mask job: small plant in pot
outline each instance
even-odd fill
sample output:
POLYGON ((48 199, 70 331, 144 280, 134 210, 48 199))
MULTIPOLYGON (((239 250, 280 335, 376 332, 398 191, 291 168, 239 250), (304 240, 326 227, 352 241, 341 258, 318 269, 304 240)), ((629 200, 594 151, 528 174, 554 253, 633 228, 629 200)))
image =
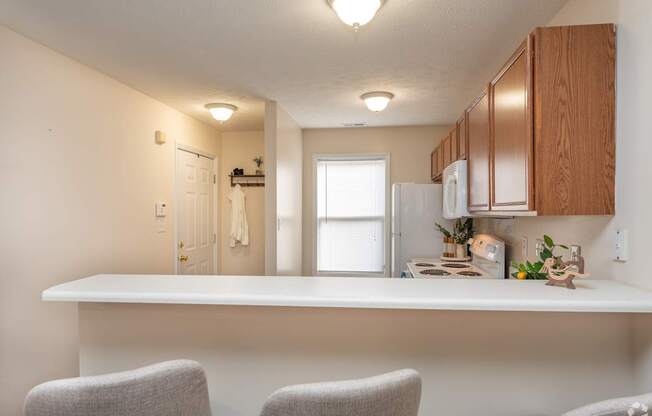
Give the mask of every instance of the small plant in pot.
POLYGON ((467 244, 469 239, 472 238, 474 231, 472 218, 467 218, 463 220, 459 218, 454 225, 453 231, 451 232, 441 225, 437 223, 435 225, 439 231, 443 236, 445 249, 443 256, 445 257, 458 258, 465 258, 468 254, 467 244))
POLYGON ((511 273, 512 276, 520 280, 548 280, 548 274, 542 271, 542 269, 546 260, 552 258, 554 259, 554 264, 553 268, 557 268, 563 265, 562 256, 560 255, 555 255, 555 248, 568 249, 568 247, 564 245, 556 244, 550 236, 544 234, 543 239, 543 247, 539 252, 539 260, 533 263, 529 261, 522 263, 511 262, 511 266, 515 271, 511 273))
POLYGON ((437 223, 434 224, 438 230, 443 236, 444 250, 443 257, 455 257, 454 248, 454 240, 451 232, 441 225, 437 223))
POLYGON ((263 160, 262 156, 259 156, 255 158, 254 157, 253 161, 256 164, 257 168, 255 172, 256 175, 263 175, 264 173, 261 168, 261 167, 263 164, 263 160))
POLYGON ((466 258, 468 255, 468 241, 472 238, 474 233, 473 220, 472 218, 467 218, 463 219, 458 219, 455 224, 453 233, 452 237, 453 237, 455 244, 455 257, 460 258, 466 258))

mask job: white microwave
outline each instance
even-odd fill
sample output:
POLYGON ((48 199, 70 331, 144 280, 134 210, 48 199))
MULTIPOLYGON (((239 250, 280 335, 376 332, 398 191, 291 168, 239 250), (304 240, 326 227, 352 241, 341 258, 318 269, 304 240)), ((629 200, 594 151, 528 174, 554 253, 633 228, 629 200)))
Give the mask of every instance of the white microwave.
POLYGON ((454 162, 444 169, 442 176, 443 192, 443 217, 447 219, 454 219, 473 216, 467 211, 467 203, 468 199, 467 190, 467 162, 465 159, 454 162))

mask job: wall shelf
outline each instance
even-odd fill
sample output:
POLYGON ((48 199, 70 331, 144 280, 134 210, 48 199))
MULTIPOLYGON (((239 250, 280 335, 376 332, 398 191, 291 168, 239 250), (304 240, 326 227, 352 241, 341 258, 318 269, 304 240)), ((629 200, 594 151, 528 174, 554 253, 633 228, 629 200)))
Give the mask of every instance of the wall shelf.
POLYGON ((229 174, 231 186, 239 185, 243 187, 261 187, 265 186, 265 175, 237 175, 229 174))

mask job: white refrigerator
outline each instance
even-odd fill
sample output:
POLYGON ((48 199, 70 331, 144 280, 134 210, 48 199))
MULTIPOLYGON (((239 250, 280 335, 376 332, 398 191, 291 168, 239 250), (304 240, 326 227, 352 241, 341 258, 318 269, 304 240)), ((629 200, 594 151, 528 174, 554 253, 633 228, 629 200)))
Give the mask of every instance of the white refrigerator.
POLYGON ((438 258, 443 252, 443 237, 435 227, 436 222, 442 225, 448 229, 452 228, 453 221, 442 217, 442 185, 433 184, 397 183, 392 186, 391 251, 391 277, 400 277, 402 271, 407 269, 406 265, 412 258, 438 258))

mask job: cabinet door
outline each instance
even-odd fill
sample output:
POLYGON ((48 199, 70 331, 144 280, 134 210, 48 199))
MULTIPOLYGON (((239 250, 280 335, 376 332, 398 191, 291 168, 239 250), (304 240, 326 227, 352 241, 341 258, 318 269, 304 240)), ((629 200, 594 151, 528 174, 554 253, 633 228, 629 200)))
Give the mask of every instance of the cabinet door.
POLYGON ((438 147, 437 156, 437 166, 438 168, 437 175, 441 175, 444 167, 444 154, 443 143, 440 143, 438 147))
POLYGON ((457 126, 451 131, 450 135, 451 147, 451 163, 457 161, 459 157, 458 142, 458 131, 457 126))
MULTIPOLYGON (((573 26, 537 28, 535 36, 535 92, 534 96, 536 195, 535 207, 538 215, 615 215, 616 136, 616 27, 612 24, 573 26)), ((649 107, 649 90, 638 91, 641 103, 649 107)), ((639 192, 649 192, 642 181, 638 187, 639 192)), ((645 76, 641 71, 641 80, 645 77, 648 83, 650 75, 645 76)), ((636 81, 632 79, 623 81, 637 85, 636 81)), ((648 123, 640 119, 641 126, 648 123)), ((629 138, 622 135, 623 142, 629 138)))
POLYGON ((437 162, 437 149, 436 149, 431 152, 431 180, 434 181, 438 171, 437 162))
POLYGON ((457 123, 458 139, 458 160, 466 159, 467 135, 466 118, 464 114, 457 123))
POLYGON ((467 145, 468 175, 468 205, 469 211, 488 211, 490 208, 489 198, 490 184, 490 128, 489 97, 486 91, 467 111, 467 137, 468 141, 467 145))
POLYGON ((451 138, 450 134, 444 138, 442 142, 441 147, 443 151, 443 160, 442 169, 446 168, 451 162, 451 138))
POLYGON ((491 84, 490 89, 490 100, 492 127, 491 150, 491 209, 497 211, 524 211, 533 210, 533 134, 531 101, 532 97, 531 56, 527 41, 522 44, 491 84))

